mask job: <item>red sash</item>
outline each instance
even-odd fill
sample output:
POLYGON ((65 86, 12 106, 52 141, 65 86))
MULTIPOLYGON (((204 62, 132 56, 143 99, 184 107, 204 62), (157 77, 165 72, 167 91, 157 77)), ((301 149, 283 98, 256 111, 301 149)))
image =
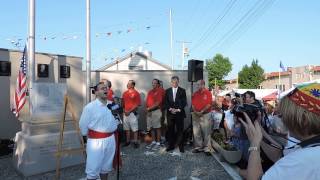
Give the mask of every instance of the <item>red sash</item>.
POLYGON ((100 132, 89 129, 88 134, 88 138, 94 139, 98 139, 105 138, 109 137, 114 134, 114 132, 110 133, 104 132, 100 132))

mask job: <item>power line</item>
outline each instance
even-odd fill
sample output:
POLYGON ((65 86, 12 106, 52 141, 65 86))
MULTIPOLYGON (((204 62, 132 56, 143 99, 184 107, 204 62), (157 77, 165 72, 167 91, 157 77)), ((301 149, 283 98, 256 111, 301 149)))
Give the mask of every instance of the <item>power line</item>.
POLYGON ((267 2, 254 12, 255 15, 249 20, 242 24, 243 25, 239 28, 238 33, 234 33, 227 38, 222 44, 221 42, 221 49, 226 49, 229 47, 239 39, 250 27, 251 26, 256 23, 259 18, 274 4, 275 0, 270 0, 272 1, 265 1, 267 2))
POLYGON ((241 30, 241 28, 244 28, 244 25, 251 19, 252 19, 258 10, 262 8, 260 7, 264 7, 265 2, 269 1, 263 1, 263 2, 258 0, 250 9, 246 12, 234 26, 226 33, 214 44, 208 49, 202 57, 207 54, 210 53, 210 50, 216 47, 224 42, 225 40, 226 39, 232 35, 233 35, 241 30))
POLYGON ((201 10, 202 16, 201 18, 197 18, 203 20, 203 23, 204 25, 200 27, 200 24, 203 24, 199 22, 199 26, 193 26, 189 29, 193 30, 189 33, 189 37, 192 37, 195 31, 199 29, 207 29, 205 28, 208 21, 209 21, 209 17, 212 7, 214 7, 214 1, 210 0, 208 0, 209 4, 205 5, 206 9, 205 8, 202 12, 201 10))
POLYGON ((192 51, 198 48, 203 42, 204 41, 208 38, 221 23, 225 16, 229 13, 236 1, 237 0, 231 0, 227 5, 224 10, 223 10, 221 15, 219 16, 215 22, 216 23, 212 23, 207 30, 200 38, 197 42, 190 50, 191 51, 192 51))

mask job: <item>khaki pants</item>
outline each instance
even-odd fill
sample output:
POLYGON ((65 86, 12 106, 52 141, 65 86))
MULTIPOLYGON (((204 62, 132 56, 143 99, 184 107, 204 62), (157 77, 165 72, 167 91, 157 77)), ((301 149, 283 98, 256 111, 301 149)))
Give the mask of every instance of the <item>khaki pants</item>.
POLYGON ((194 141, 194 145, 196 149, 202 149, 206 152, 209 152, 208 144, 211 131, 210 113, 205 114, 201 116, 199 116, 193 112, 192 113, 193 129, 194 141))

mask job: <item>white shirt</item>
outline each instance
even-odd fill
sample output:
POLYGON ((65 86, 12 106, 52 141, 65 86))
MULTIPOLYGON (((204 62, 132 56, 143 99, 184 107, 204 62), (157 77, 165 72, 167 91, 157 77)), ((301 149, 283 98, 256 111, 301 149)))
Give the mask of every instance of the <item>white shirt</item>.
POLYGON ((277 179, 294 180, 320 180, 320 146, 315 146, 317 147, 312 147, 300 148, 293 152, 285 156, 278 161, 263 175, 262 180, 273 180, 277 179))
POLYGON ((234 116, 231 112, 231 110, 227 110, 226 112, 225 110, 225 120, 229 129, 231 130, 232 129, 234 125, 234 121, 233 116, 234 116))
POLYGON ((211 112, 211 119, 213 122, 213 129, 219 129, 219 126, 222 119, 222 113, 220 112, 215 111, 211 112))
POLYGON ((178 87, 174 88, 175 87, 172 87, 173 93, 173 100, 175 101, 177 91, 178 87))
POLYGON ((107 107, 107 106, 102 103, 99 99, 96 99, 85 106, 80 119, 79 124, 79 125, 82 135, 87 135, 89 129, 100 132, 106 132, 110 133, 115 131, 117 128, 118 122, 113 116, 111 112, 107 107))

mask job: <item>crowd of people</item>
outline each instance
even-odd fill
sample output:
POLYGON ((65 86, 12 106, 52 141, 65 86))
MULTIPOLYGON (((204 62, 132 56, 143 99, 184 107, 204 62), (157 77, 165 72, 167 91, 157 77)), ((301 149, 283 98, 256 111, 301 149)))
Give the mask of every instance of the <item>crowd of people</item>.
MULTIPOLYGON (((191 107, 193 146, 192 153, 204 153, 208 156, 212 155, 211 138, 212 133, 223 133, 224 139, 223 143, 232 145, 242 153, 241 160, 237 163, 240 175, 247 179, 282 179, 286 178, 297 179, 320 179, 320 175, 317 170, 320 166, 319 160, 320 156, 312 155, 320 152, 319 142, 320 126, 320 84, 314 84, 298 87, 280 101, 273 101, 263 102, 256 99, 253 91, 248 91, 243 94, 227 94, 222 101, 211 93, 205 86, 205 80, 196 81, 197 89, 191 96, 191 107)), ((180 152, 184 153, 185 136, 184 131, 186 114, 187 100, 185 89, 179 86, 179 77, 174 75, 171 79, 171 87, 165 90, 162 86, 162 82, 158 79, 152 79, 152 87, 147 93, 145 106, 147 130, 151 135, 152 139, 150 143, 146 145, 145 149, 157 151, 166 144, 166 151, 171 151, 178 147, 180 152)), ((88 137, 87 148, 86 174, 88 179, 107 178, 107 173, 112 170, 116 146, 115 133, 119 122, 113 117, 111 110, 106 107, 114 101, 110 80, 98 84, 94 87, 96 99, 85 106, 79 122, 82 134, 88 137)), ((123 119, 123 128, 127 139, 122 146, 126 147, 132 144, 134 148, 138 148, 140 144, 138 133, 138 123, 139 119, 138 108, 142 108, 140 94, 135 88, 135 80, 128 80, 127 89, 122 95, 123 119)))

